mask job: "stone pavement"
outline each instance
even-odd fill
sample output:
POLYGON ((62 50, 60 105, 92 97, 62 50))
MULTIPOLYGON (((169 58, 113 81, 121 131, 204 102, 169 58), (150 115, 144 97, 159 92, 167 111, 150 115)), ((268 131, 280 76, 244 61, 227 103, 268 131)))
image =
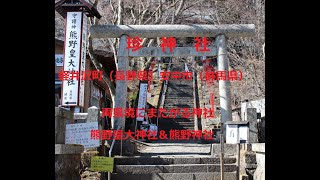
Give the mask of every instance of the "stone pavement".
POLYGON ((145 143, 146 145, 142 147, 139 151, 141 154, 156 155, 161 155, 178 156, 182 156, 189 155, 187 156, 194 155, 210 155, 210 144, 206 144, 186 143, 158 143, 154 144, 150 143, 145 143))

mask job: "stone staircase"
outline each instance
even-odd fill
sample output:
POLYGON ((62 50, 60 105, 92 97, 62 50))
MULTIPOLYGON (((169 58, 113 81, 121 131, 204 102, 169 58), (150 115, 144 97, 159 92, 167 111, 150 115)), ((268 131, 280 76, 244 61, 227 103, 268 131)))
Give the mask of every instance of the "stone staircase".
MULTIPOLYGON (((176 80, 169 78, 167 89, 165 95, 165 99, 164 103, 163 108, 169 111, 171 109, 179 108, 181 113, 182 108, 188 108, 190 113, 189 118, 184 118, 179 114, 174 118, 159 118, 159 130, 165 130, 168 134, 171 129, 180 130, 194 130, 194 118, 192 114, 193 109, 194 105, 193 90, 193 80, 187 80, 180 78, 176 80)), ((177 71, 180 72, 184 72, 184 63, 178 64, 171 64, 171 72, 177 71)), ((169 115, 169 112, 166 112, 165 115, 169 115)))
MULTIPOLYGON (((220 180, 220 158, 216 157, 208 156, 193 156, 195 157, 185 156, 176 157, 170 156, 138 156, 134 157, 115 157, 114 162, 115 163, 114 170, 111 176, 111 180, 124 180, 128 179, 133 180, 200 180, 220 180)), ((237 159, 234 157, 229 157, 224 159, 224 180, 237 180, 237 159)))
MULTIPOLYGON (((188 180, 221 180, 220 166, 220 144, 212 144, 184 143, 139 143, 138 153, 133 156, 114 156, 114 166, 113 171, 111 174, 111 180, 188 180)), ((239 162, 237 146, 232 144, 224 144, 224 180, 238 180, 239 174, 239 170, 238 166, 239 162)))

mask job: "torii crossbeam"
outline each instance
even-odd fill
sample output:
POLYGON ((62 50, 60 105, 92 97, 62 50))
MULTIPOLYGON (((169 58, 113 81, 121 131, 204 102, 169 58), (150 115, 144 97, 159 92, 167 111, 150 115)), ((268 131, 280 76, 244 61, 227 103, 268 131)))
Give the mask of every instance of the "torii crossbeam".
MULTIPOLYGON (((255 24, 241 24, 219 25, 195 24, 191 25, 94 25, 90 27, 90 34, 91 38, 120 38, 120 44, 118 54, 118 70, 126 71, 128 66, 129 57, 140 56, 151 56, 156 57, 163 56, 180 56, 184 55, 197 56, 211 56, 213 53, 217 55, 218 67, 218 71, 228 71, 229 64, 227 56, 227 50, 226 37, 253 37, 255 34, 255 24), (169 37, 215 37, 215 47, 210 47, 212 50, 211 54, 202 52, 197 53, 191 50, 187 47, 175 48, 174 52, 163 52, 159 51, 159 48, 151 47, 153 48, 144 48, 139 52, 132 52, 126 48, 127 42, 127 36, 136 37, 136 36, 144 38, 169 37)), ((221 121, 223 124, 227 121, 232 121, 232 117, 230 84, 229 80, 219 80, 219 90, 221 114, 221 121)), ((127 89, 127 85, 126 81, 116 81, 116 88, 115 107, 122 108, 126 108, 127 89)), ((125 117, 116 117, 113 128, 116 129, 119 125, 124 128, 125 126, 125 117)))

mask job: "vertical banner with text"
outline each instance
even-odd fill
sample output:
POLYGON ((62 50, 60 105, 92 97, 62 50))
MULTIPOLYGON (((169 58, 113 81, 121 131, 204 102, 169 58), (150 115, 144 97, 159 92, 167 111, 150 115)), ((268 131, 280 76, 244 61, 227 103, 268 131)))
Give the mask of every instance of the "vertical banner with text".
MULTIPOLYGON (((66 25, 66 29, 64 49, 64 56, 63 71, 68 71, 70 75, 67 80, 63 81, 62 86, 62 106, 83 106, 83 97, 80 96, 84 94, 84 81, 82 86, 80 83, 80 74, 81 76, 80 70, 83 70, 85 67, 85 60, 83 60, 83 53, 87 53, 85 50, 86 46, 83 47, 86 43, 87 24, 85 15, 81 12, 67 12, 66 25), (84 33, 85 35, 84 40, 83 37, 84 33), (81 21, 85 18, 84 22, 81 21), (80 98, 81 102, 78 102, 80 98), (84 32, 81 30, 84 29, 84 32), (83 64, 80 62, 84 62, 83 64)), ((84 54, 84 59, 86 57, 84 54)))
POLYGON ((148 83, 140 83, 139 97, 138 102, 138 110, 136 120, 139 121, 144 121, 145 111, 145 109, 147 97, 148 83))

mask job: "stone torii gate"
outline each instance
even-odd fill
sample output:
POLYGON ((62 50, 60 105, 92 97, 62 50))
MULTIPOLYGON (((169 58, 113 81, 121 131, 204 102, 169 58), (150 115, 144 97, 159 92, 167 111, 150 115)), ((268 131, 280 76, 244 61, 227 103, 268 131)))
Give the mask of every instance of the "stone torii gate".
MULTIPOLYGON (((93 38, 120 38, 120 43, 118 53, 118 70, 126 71, 128 66, 129 57, 166 57, 189 56, 217 56, 218 66, 218 71, 228 71, 229 63, 227 56, 227 46, 226 37, 252 37, 255 33, 255 28, 254 24, 242 24, 220 25, 200 25, 194 24, 192 25, 95 25, 90 27, 90 36, 93 38), (177 47, 171 52, 168 51, 162 52, 161 47, 144 47, 137 51, 133 52, 127 48, 127 36, 134 37, 150 38, 163 37, 215 37, 215 46, 209 46, 210 52, 196 52, 194 47, 177 47)), ((229 80, 219 80, 219 89, 221 113, 221 121, 223 125, 228 121, 232 121, 232 117, 230 84, 229 80)), ((116 86, 115 107, 122 108, 126 108, 127 88, 127 81, 116 81, 116 86)), ((114 117, 114 129, 125 127, 125 117, 114 117)))

